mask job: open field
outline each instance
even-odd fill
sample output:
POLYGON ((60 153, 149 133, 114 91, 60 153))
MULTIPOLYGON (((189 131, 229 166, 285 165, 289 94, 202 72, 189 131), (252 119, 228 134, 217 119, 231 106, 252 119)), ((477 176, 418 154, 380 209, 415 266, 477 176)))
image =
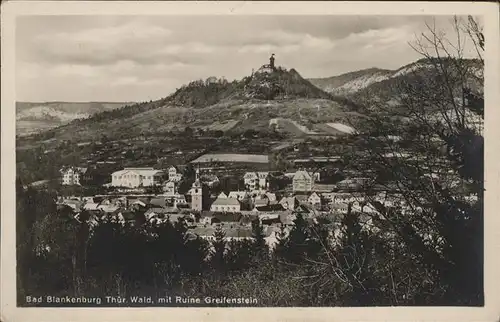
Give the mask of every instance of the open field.
POLYGON ((268 163, 269 159, 268 155, 244 154, 205 154, 190 162, 193 163, 199 163, 222 162, 234 162, 255 163, 268 163))
POLYGON ((313 127, 315 131, 319 132, 319 134, 325 134, 335 136, 350 134, 351 134, 355 132, 354 128, 348 125, 341 123, 322 123, 320 124, 314 124, 314 126, 313 127))

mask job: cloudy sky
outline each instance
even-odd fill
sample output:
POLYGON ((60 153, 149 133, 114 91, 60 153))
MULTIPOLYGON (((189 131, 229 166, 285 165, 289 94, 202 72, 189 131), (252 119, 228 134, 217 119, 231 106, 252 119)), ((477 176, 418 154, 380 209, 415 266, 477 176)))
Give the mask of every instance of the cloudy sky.
MULTIPOLYGON (((18 17, 16 27, 16 95, 18 101, 140 101, 165 97, 183 84, 190 81, 211 76, 223 76, 230 80, 242 78, 267 62, 271 53, 276 53, 276 64, 289 69, 294 67, 304 77, 326 77, 371 67, 395 69, 420 58, 407 44, 425 28, 425 21, 433 21, 431 17, 407 16, 238 16, 28 16, 18 17)), ((436 17, 437 26, 449 26, 450 17, 436 17)))

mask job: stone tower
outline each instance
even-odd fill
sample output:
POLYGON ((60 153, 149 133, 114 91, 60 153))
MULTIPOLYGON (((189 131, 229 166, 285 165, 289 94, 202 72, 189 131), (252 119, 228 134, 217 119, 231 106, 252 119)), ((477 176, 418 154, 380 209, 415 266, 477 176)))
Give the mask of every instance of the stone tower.
POLYGON ((276 69, 275 68, 275 57, 274 59, 275 54, 273 53, 270 58, 270 65, 269 65, 272 70, 276 69))
POLYGON ((202 211, 203 201, 203 193, 202 188, 203 190, 201 183, 199 179, 199 169, 196 169, 196 177, 195 181, 192 186, 191 201, 191 209, 197 211, 202 211))

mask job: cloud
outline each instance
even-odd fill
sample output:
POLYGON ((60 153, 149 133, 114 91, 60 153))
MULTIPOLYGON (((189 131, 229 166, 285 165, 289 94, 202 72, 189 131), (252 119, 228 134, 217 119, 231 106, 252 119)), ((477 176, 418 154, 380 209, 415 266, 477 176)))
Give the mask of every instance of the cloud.
POLYGON ((397 68, 418 58, 407 44, 421 28, 425 19, 421 17, 353 16, 208 16, 41 16, 23 17, 17 21, 16 36, 16 83, 18 90, 18 98, 24 100, 113 100, 120 101, 153 99, 166 96, 186 82, 211 76, 223 76, 230 80, 241 78, 268 61, 270 53, 276 53, 277 63, 287 68, 295 68, 305 77, 324 77, 369 67, 397 68))

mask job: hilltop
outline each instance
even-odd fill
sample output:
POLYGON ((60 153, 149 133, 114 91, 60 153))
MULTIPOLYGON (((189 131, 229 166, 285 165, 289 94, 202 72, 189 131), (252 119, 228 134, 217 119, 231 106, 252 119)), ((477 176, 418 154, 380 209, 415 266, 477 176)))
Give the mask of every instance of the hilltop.
POLYGON ((274 70, 270 70, 264 67, 262 67, 251 75, 243 78, 242 80, 229 82, 223 78, 219 79, 211 77, 204 81, 200 80, 194 81, 178 89, 170 96, 166 98, 165 103, 175 106, 201 108, 233 100, 255 99, 262 100, 275 100, 308 98, 309 99, 332 99, 331 95, 318 88, 305 79, 294 69, 287 70, 281 67, 274 70))
POLYGON ((301 126, 312 128, 317 122, 346 122, 359 116, 355 113, 356 107, 344 98, 335 97, 318 88, 305 79, 294 69, 289 70, 279 67, 271 69, 265 66, 243 79, 230 82, 222 78, 211 77, 205 80, 193 81, 181 87, 169 96, 158 100, 133 104, 95 114, 85 118, 80 118, 52 130, 40 137, 70 140, 94 140, 104 136, 111 139, 126 136, 131 137, 147 133, 153 135, 170 131, 181 131, 188 127, 195 129, 230 131, 244 131, 248 129, 261 130, 269 130, 271 120, 279 117, 299 122, 301 126))

